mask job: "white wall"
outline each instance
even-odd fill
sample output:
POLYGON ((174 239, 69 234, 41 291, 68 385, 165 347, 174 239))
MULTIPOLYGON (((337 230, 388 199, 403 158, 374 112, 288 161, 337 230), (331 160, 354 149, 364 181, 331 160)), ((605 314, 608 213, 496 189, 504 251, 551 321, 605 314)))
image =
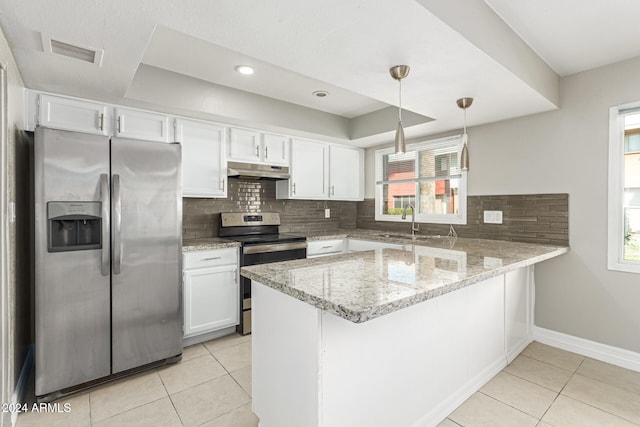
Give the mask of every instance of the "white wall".
MULTIPOLYGON (((15 329, 16 312, 15 307, 16 294, 15 265, 15 224, 9 224, 5 209, 1 215, 4 227, 0 237, 3 240, 2 250, 3 263, 2 276, 0 282, 0 301, 2 301, 0 324, 1 343, 0 348, 0 403, 10 403, 10 397, 14 390, 16 375, 20 362, 16 362, 15 329)), ((23 91, 24 87, 14 59, 3 33, 0 30, 0 64, 7 70, 8 92, 8 142, 6 148, 6 155, 0 159, 3 163, 1 185, 3 189, 0 194, 5 203, 15 201, 14 159, 15 151, 16 129, 22 129, 23 101, 23 91)), ((1 413, 0 418, 0 426, 10 425, 8 413, 1 413)))
MULTIPOLYGON (((552 193, 569 193, 569 232, 571 251, 567 254, 536 266, 536 293, 535 322, 538 326, 640 353, 640 274, 607 271, 607 172, 609 107, 640 100, 640 58, 631 60, 562 78, 560 86, 561 104, 559 110, 519 118, 469 129, 470 171, 468 177, 469 195, 552 193)), ((373 148, 366 152, 366 197, 373 197, 373 148)))

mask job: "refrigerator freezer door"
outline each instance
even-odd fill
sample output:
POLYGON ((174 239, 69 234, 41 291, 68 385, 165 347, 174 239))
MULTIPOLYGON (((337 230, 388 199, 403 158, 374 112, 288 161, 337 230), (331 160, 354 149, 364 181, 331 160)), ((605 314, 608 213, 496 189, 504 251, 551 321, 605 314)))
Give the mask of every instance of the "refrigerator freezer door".
POLYGON ((54 130, 38 127, 35 132, 34 155, 35 279, 35 373, 36 395, 40 396, 109 375, 110 371, 110 279, 108 266, 104 275, 102 267, 103 255, 109 257, 108 209, 102 209, 105 203, 109 205, 109 188, 105 179, 109 172, 109 141, 107 137, 54 130), (47 221, 47 202, 99 202, 102 219, 102 229, 101 248, 58 252, 48 252, 48 237, 54 231, 64 233, 64 239, 81 239, 81 234, 72 228, 74 221, 47 221), (51 227, 63 227, 69 225, 69 230, 52 230, 51 227))
POLYGON ((114 247, 112 253, 112 369, 114 373, 182 354, 182 273, 181 258, 182 211, 181 188, 181 145, 116 138, 111 139, 112 206, 112 226, 114 247))

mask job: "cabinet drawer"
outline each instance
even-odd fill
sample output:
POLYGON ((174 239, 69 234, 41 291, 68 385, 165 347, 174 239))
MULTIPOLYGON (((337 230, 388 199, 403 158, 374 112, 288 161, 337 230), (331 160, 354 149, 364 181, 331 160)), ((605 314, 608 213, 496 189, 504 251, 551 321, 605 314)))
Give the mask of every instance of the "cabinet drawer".
POLYGON ((204 250, 184 253, 184 269, 189 269, 220 266, 238 263, 238 248, 224 248, 226 249, 204 250))
POLYGON ((344 239, 336 239, 332 240, 308 241, 307 244, 307 257, 311 257, 315 256, 332 254, 341 253, 345 252, 345 244, 344 239))

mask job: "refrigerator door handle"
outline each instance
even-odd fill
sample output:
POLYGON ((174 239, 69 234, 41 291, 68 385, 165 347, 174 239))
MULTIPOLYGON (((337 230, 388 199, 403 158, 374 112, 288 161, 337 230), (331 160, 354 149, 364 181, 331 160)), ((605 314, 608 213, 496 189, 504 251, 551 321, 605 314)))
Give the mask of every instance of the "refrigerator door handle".
POLYGON ((113 174, 113 189, 114 205, 113 218, 114 222, 113 245, 113 274, 120 274, 121 266, 121 236, 122 214, 122 207, 120 183, 120 174, 113 174))
POLYGON ((101 265, 101 274, 106 277, 110 272, 109 257, 110 259, 109 243, 108 245, 109 240, 110 226, 109 221, 110 216, 109 207, 110 207, 109 200, 109 182, 107 174, 100 174, 100 191, 101 205, 102 227, 102 237, 101 235, 102 242, 101 265))

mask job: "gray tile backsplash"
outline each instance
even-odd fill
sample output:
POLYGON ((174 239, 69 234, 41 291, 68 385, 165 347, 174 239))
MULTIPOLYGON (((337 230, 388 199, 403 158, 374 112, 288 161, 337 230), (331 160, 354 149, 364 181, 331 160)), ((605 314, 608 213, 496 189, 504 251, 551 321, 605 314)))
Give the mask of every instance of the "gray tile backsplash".
POLYGON ((224 199, 203 199, 183 198, 183 236, 184 240, 196 238, 218 237, 219 212, 279 212, 281 217, 280 232, 315 233, 332 232, 343 228, 352 229, 356 227, 357 202, 316 201, 302 200, 276 200, 275 195, 275 181, 229 179, 228 198, 224 199), (325 208, 329 208, 331 212, 331 218, 325 219, 325 208))
MULTIPOLYGON (((281 216, 281 232, 309 234, 329 233, 345 229, 363 228, 406 233, 410 230, 409 222, 380 222, 374 220, 375 204, 373 198, 360 202, 314 201, 304 200, 276 200, 275 195, 275 181, 230 179, 227 199, 183 199, 183 239, 214 237, 218 236, 219 212, 279 212, 281 216), (331 209, 331 218, 325 220, 324 213, 325 208, 331 209)), ((523 242, 568 245, 568 194, 533 194, 527 195, 469 196, 467 202, 467 225, 454 225, 458 236, 523 242), (503 224, 483 224, 483 210, 501 210, 503 214, 503 224)), ((446 235, 450 229, 448 224, 420 224, 420 234, 435 234, 446 235)))
MULTIPOLYGON (((469 196, 467 200, 467 225, 453 225, 459 237, 477 238, 546 244, 569 245, 568 226, 568 194, 533 194, 527 195, 469 196), (484 224, 483 219, 483 210, 501 210, 503 214, 503 224, 484 224)), ((409 222, 385 222, 375 221, 375 199, 367 199, 358 203, 357 218, 356 224, 358 228, 373 229, 396 232, 410 232, 409 222)), ((449 224, 420 224, 420 234, 438 235, 446 235, 449 231, 449 224)))

